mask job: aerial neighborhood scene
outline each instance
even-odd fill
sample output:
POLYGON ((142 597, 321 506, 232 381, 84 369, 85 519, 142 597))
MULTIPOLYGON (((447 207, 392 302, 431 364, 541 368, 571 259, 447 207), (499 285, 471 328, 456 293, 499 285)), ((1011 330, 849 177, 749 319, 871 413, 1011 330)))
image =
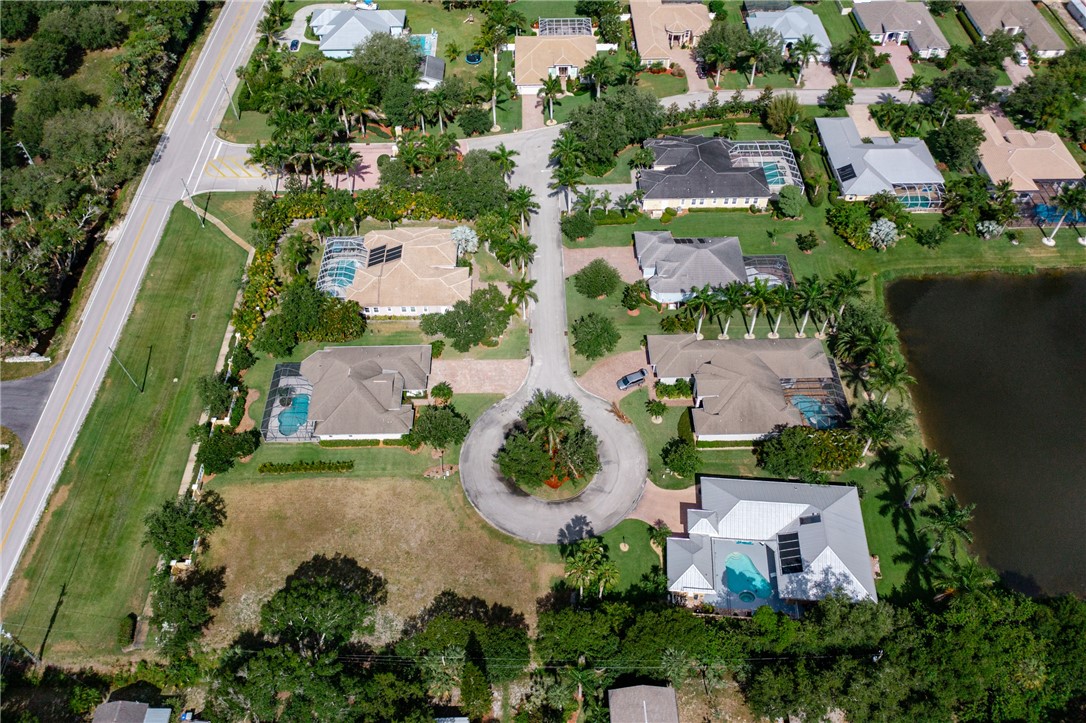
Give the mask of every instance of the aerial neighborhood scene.
POLYGON ((681 721, 1086 721, 1086 5, 1078 0, 6 0, 0 1, 0 716, 10 721, 454 721, 666 723, 681 721))

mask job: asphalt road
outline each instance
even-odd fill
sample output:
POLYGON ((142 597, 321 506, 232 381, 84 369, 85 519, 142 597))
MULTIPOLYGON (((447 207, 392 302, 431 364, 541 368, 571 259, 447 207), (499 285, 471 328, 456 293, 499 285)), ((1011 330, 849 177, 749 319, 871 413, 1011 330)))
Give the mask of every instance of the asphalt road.
POLYGON ((237 80, 233 70, 244 62, 256 41, 255 29, 263 11, 263 3, 243 0, 227 0, 181 93, 155 157, 139 185, 84 312, 78 334, 0 507, 0 589, 6 589, 21 555, 48 500, 110 362, 110 348, 114 345, 128 316, 143 277, 172 208, 183 195, 182 179, 190 182, 205 166, 216 127, 237 80))
POLYGON ((0 383, 0 399, 3 403, 0 407, 0 424, 14 431, 24 445, 31 437, 62 367, 61 362, 44 371, 29 377, 0 383))

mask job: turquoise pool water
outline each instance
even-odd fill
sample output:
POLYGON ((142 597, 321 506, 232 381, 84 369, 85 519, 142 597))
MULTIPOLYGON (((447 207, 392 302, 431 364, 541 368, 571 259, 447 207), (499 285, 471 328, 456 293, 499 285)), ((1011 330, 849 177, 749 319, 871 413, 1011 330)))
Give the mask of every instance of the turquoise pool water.
POLYGON ((745 554, 734 552, 725 557, 726 580, 727 588, 745 602, 752 602, 756 599, 768 599, 772 594, 772 587, 757 569, 751 559, 745 554))
POLYGON ((929 209, 935 206, 935 199, 925 195, 904 195, 899 197, 903 205, 908 209, 929 209))
POLYGON ((433 33, 430 34, 422 34, 410 36, 410 41, 422 54, 430 56, 436 56, 437 34, 433 33))
POLYGON ((777 163, 773 162, 763 163, 762 165, 767 181, 768 185, 781 185, 784 180, 784 175, 781 171, 777 163))
POLYGON ((333 285, 340 288, 348 286, 354 280, 356 271, 356 262, 352 260, 341 260, 333 263, 328 270, 327 275, 333 285))
POLYGON ((803 415, 809 425, 817 429, 829 429, 836 425, 836 410, 831 406, 820 400, 804 395, 794 395, 790 401, 803 415))
MULTIPOLYGON (((1042 204, 1038 204, 1035 208, 1035 215, 1045 223, 1055 224, 1064 218, 1064 212, 1054 206, 1042 204)), ((1079 213, 1069 213, 1063 221, 1064 224, 1074 224, 1079 225, 1086 224, 1086 216, 1079 213)))
POLYGON ((303 424, 307 422, 310 397, 308 394, 299 394, 293 398, 290 406, 280 412, 278 417, 279 434, 286 436, 293 436, 303 424))

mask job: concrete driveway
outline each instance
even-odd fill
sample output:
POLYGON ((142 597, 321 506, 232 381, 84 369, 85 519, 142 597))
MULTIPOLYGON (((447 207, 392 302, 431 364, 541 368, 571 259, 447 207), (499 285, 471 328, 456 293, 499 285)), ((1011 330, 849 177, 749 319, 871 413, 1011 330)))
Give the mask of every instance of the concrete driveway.
POLYGON ((908 45, 888 44, 876 46, 876 53, 888 53, 890 56, 890 63, 893 68, 898 80, 899 85, 914 74, 914 70, 909 58, 911 51, 908 45))
POLYGON ((298 40, 302 43, 317 45, 318 41, 309 40, 304 36, 307 25, 307 18, 323 9, 331 8, 338 9, 348 9, 352 6, 342 3, 318 3, 305 6, 296 11, 292 19, 291 25, 281 33, 281 38, 286 44, 293 40, 298 40))
POLYGON ((812 61, 805 69, 803 75, 803 88, 811 90, 827 90, 835 86, 838 81, 830 66, 826 63, 812 61))

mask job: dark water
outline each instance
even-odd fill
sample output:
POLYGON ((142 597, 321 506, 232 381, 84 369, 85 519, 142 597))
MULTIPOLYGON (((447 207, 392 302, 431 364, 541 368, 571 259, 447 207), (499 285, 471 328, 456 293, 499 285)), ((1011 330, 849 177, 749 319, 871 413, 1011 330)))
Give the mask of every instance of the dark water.
POLYGON ((951 279, 901 280, 889 286, 886 301, 899 329, 912 372, 919 383, 912 389, 927 443, 949 459, 955 477, 950 488, 964 502, 976 502, 974 551, 1000 572, 1009 584, 1027 593, 1086 595, 1086 273, 1025 276, 988 275, 951 279))

